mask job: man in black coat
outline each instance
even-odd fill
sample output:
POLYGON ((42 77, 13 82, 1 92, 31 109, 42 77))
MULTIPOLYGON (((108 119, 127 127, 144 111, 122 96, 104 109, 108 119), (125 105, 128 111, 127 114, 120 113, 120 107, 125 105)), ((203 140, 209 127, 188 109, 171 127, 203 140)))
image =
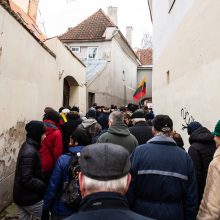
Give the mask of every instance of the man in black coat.
POLYGON ((39 150, 41 146, 41 142, 45 136, 46 130, 43 123, 39 121, 32 121, 27 124, 25 128, 27 133, 26 136, 26 141, 22 145, 18 155, 16 168, 14 181, 13 196, 14 203, 17 204, 19 211, 19 219, 26 220, 30 220, 32 216, 39 219, 41 217, 43 201, 43 197, 46 190, 46 186, 43 181, 42 173, 41 168, 41 161, 40 157, 39 150))
POLYGON ((100 144, 94 144, 83 148, 79 161, 81 172, 79 175, 79 181, 81 193, 83 199, 78 213, 76 213, 66 219, 67 220, 95 220, 99 219, 110 220, 149 220, 149 218, 142 216, 131 211, 128 206, 126 198, 124 196, 128 189, 131 178, 130 173, 129 175, 130 167, 129 152, 121 146, 108 143, 102 143, 100 144))
POLYGON ((201 201, 206 183, 206 179, 209 165, 213 158, 216 149, 216 145, 214 140, 214 136, 207 128, 202 126, 199 122, 194 121, 190 123, 187 127, 187 131, 190 136, 189 137, 189 142, 191 145, 189 148, 188 152, 194 163, 195 168, 196 172, 197 185, 198 189, 198 199, 199 205, 201 201))
POLYGON ((153 137, 152 131, 152 127, 146 122, 145 117, 144 111, 142 109, 138 109, 140 110, 136 110, 132 115, 131 118, 133 125, 133 127, 130 127, 129 130, 136 138, 139 144, 139 145, 144 144, 150 139, 153 137))

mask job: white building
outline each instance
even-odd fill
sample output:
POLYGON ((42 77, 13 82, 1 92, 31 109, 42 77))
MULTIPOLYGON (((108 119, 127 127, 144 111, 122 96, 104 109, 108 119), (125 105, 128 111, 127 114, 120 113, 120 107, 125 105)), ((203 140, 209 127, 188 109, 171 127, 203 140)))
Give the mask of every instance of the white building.
POLYGON ((119 106, 133 101, 133 94, 137 84, 137 67, 140 63, 136 55, 131 47, 132 31, 132 27, 127 27, 127 41, 114 22, 117 22, 117 8, 113 7, 109 7, 108 10, 109 18, 101 9, 79 24, 75 27, 71 28, 59 38, 86 64, 86 77, 88 92, 88 100, 89 106, 95 102, 99 105, 109 106, 112 104, 119 106), (111 21, 109 17, 111 17, 111 21))
POLYGON ((185 142, 185 147, 188 147, 188 136, 186 132, 181 131, 182 125, 186 125, 193 120, 197 120, 210 129, 213 130, 215 124, 220 118, 219 110, 220 104, 218 104, 220 75, 219 73, 220 61, 220 42, 219 44, 220 34, 219 25, 220 15, 219 11, 220 7, 220 1, 216 0, 162 0, 148 0, 149 7, 151 11, 153 26, 153 46, 154 50, 153 57, 153 105, 156 114, 169 114, 174 121, 174 128, 183 135, 185 142))

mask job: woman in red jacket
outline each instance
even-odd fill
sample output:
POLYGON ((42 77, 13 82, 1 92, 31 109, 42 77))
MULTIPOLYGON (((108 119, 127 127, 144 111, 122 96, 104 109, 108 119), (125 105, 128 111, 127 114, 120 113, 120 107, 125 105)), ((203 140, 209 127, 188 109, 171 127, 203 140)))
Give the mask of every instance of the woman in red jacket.
POLYGON ((45 183, 48 184, 50 179, 50 177, 57 159, 62 153, 63 149, 62 136, 61 132, 58 127, 59 127, 60 116, 59 113, 54 110, 45 113, 43 120, 44 124, 46 128, 46 137, 42 143, 42 146, 40 152, 42 163, 42 168, 44 176, 45 183))

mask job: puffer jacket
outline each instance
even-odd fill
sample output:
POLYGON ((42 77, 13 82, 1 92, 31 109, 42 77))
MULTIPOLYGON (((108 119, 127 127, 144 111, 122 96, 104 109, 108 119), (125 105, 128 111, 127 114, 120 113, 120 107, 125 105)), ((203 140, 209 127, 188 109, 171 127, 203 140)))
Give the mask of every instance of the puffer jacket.
POLYGON ((62 153, 63 152, 62 135, 60 131, 54 122, 50 120, 45 120, 43 121, 46 128, 46 138, 43 140, 41 150, 40 148, 40 152, 42 163, 42 168, 43 172, 51 172, 53 169, 57 159, 62 153))
POLYGON ((128 127, 123 123, 120 123, 113 125, 103 134, 98 138, 97 143, 111 143, 120 145, 126 148, 129 151, 130 155, 138 144, 138 142, 136 138, 132 135, 128 129, 128 127))
POLYGON ((46 190, 46 186, 43 181, 41 166, 41 161, 39 151, 41 145, 28 137, 26 141, 22 145, 18 155, 16 168, 14 181, 13 194, 13 199, 16 204, 20 206, 27 206, 32 205, 42 200, 46 190))
POLYGON ((199 211, 197 216, 197 220, 219 220, 220 218, 220 195, 219 191, 220 181, 220 148, 217 148, 216 153, 215 151, 214 157, 208 168, 208 172, 205 189, 204 192, 199 211))
POLYGON ((150 139, 153 137, 152 128, 152 127, 148 125, 148 123, 144 121, 139 121, 141 122, 136 122, 136 124, 132 127, 129 128, 129 130, 136 138, 139 144, 139 145, 144 144, 150 139))
POLYGON ((189 148, 188 152, 194 163, 196 174, 197 183, 198 189, 198 200, 199 204, 200 204, 203 194, 206 182, 206 179, 209 165, 213 158, 216 149, 216 145, 214 139, 214 137, 208 129, 204 127, 201 127, 197 129, 189 136, 189 141, 191 145, 189 148))
MULTIPOLYGON (((63 155, 59 157, 54 168, 48 187, 47 191, 44 198, 44 202, 43 209, 46 210, 50 210, 50 212, 54 215, 62 216, 63 218, 68 216, 72 214, 76 211, 66 206, 64 202, 63 202, 61 198, 63 187, 64 182, 66 182, 68 177, 68 167, 71 156, 67 154, 63 154, 63 155)), ((84 146, 77 146, 73 147, 70 147, 68 151, 77 153, 81 151, 83 147, 84 146)))
POLYGON ((166 220, 194 220, 197 212, 197 194, 195 172, 192 160, 186 152, 178 147, 172 138, 164 136, 156 136, 148 141, 147 144, 141 145, 136 148, 131 157, 132 162, 131 171, 132 178, 127 197, 132 210, 142 215, 157 219, 166 220))

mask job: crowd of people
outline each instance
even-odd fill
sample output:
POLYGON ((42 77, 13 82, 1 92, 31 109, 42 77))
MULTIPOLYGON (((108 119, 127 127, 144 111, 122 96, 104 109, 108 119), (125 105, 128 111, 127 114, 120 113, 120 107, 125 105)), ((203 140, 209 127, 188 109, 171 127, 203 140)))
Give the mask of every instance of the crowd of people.
POLYGON ((103 219, 107 220, 114 219, 130 219, 191 220, 195 219, 202 220, 214 220, 220 219, 220 195, 218 191, 218 183, 220 183, 220 120, 216 125, 214 131, 210 131, 200 123, 196 121, 191 122, 186 128, 189 136, 189 148, 187 152, 180 134, 175 131, 172 119, 167 115, 154 115, 154 111, 146 106, 142 107, 132 104, 118 108, 114 105, 107 107, 94 104, 85 115, 80 112, 78 107, 62 107, 57 111, 51 107, 46 107, 41 121, 30 121, 25 125, 26 139, 20 149, 18 156, 14 182, 13 199, 19 210, 19 218, 24 220, 32 218, 46 220, 60 220, 65 219, 72 220, 103 219), (74 206, 68 205, 66 201, 66 189, 71 186, 71 183, 78 194, 68 199, 74 206), (70 180, 70 168, 71 164, 77 165, 77 176, 73 176, 78 180, 73 184, 70 180))

